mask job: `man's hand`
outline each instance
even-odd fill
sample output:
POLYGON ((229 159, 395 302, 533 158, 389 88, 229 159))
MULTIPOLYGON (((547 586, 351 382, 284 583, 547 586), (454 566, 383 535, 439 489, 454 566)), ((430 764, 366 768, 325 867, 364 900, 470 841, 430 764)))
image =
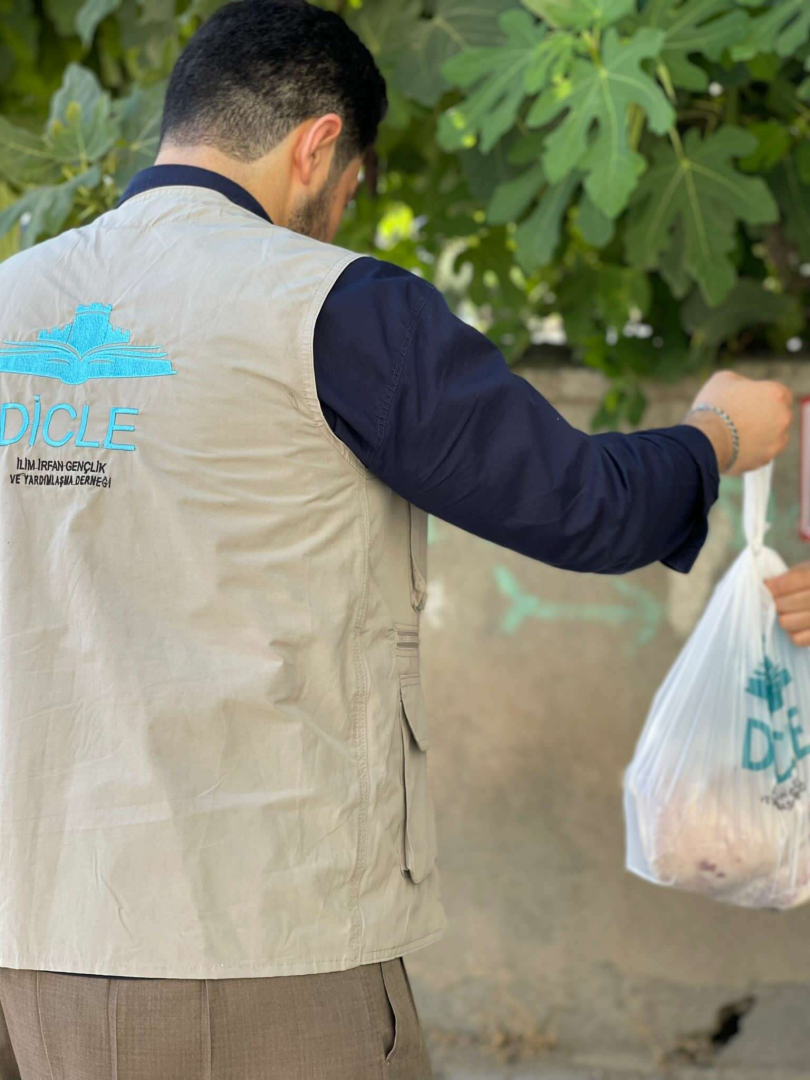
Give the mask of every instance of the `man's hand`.
POLYGON ((799 646, 810 646, 810 563, 797 566, 781 576, 770 579, 765 582, 775 599, 780 625, 789 635, 794 643, 799 646))
MULTIPOLYGON (((793 395, 787 387, 774 381, 751 380, 725 370, 716 374, 709 380, 696 397, 693 407, 705 404, 721 408, 730 416, 738 431, 740 446, 738 458, 730 474, 737 475, 763 466, 783 452, 787 445, 792 415, 793 395)), ((686 422, 702 430, 713 444, 717 454, 720 471, 726 473, 733 453, 733 443, 728 425, 719 415, 709 412, 701 412, 689 416, 686 422)))

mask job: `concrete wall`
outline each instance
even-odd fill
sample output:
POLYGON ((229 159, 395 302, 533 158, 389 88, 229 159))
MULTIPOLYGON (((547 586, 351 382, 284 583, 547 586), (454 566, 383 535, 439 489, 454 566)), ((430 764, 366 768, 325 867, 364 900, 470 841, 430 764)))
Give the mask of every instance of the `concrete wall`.
MULTIPOLYGON (((437 805, 442 890, 451 925, 442 941, 413 955, 406 961, 439 1076, 595 1076, 594 1069, 641 1070, 652 1076, 663 1062, 682 1067, 707 1065, 747 1077, 808 1075, 810 1058, 810 906, 785 914, 737 909, 648 884, 625 873, 621 780, 654 693, 700 614, 714 585, 741 546, 741 480, 727 479, 712 514, 710 538, 690 576, 678 575, 658 565, 619 579, 564 573, 492 545, 432 518, 429 548, 431 594, 424 615, 424 684, 432 725, 431 774, 437 805), (740 1034, 721 1045, 711 1039, 736 1027, 729 1005, 744 1013, 740 1034)), ((768 542, 791 564, 810 556, 798 536, 798 436, 775 470, 775 516, 768 542)), ((522 372, 576 425, 585 429, 604 385, 596 374, 569 369, 550 373, 522 372)), ((645 428, 678 423, 692 399, 696 383, 654 390, 645 428)), ((784 379, 798 394, 810 392, 810 365, 740 366, 742 373, 784 379)))

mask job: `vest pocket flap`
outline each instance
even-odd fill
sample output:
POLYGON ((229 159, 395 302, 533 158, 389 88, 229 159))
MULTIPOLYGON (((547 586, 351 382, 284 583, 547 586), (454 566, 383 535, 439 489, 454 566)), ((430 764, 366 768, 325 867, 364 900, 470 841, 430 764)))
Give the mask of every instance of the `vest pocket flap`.
POLYGON ((437 859, 437 841, 434 808, 428 774, 427 753, 427 717, 420 682, 412 677, 400 679, 402 708, 401 725, 404 768, 403 773, 405 801, 404 868, 415 883, 421 882, 431 871, 437 859))
POLYGON ((419 681, 407 681, 401 680, 401 695, 404 712, 411 732, 420 750, 427 750, 429 745, 427 716, 421 684, 419 681))

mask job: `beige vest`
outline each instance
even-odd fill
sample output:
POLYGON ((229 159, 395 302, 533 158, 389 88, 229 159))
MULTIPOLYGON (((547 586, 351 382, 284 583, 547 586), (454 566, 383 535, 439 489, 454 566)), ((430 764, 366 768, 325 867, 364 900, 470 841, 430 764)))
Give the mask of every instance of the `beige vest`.
POLYGON ((425 602, 426 516, 374 477, 332 433, 318 405, 313 366, 313 332, 319 310, 340 273, 357 255, 268 224, 213 190, 169 186, 141 194, 96 221, 19 255, 0 266, 0 619, 0 966, 150 977, 227 978, 328 972, 406 954, 439 938, 445 929, 427 765, 429 737, 420 678, 420 611, 425 602))

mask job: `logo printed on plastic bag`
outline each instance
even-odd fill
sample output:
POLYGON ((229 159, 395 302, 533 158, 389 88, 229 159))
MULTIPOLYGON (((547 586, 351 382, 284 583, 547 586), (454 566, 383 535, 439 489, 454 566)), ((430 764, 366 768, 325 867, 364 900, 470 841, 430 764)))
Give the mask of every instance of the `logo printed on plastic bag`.
MULTIPOLYGON (((747 720, 744 742, 742 768, 757 772, 773 767, 778 785, 786 783, 791 777, 798 761, 810 754, 810 746, 802 743, 803 728, 799 723, 799 709, 795 706, 787 707, 784 691, 794 682, 790 672, 765 654, 763 662, 749 679, 745 692, 766 703, 770 717, 770 723, 751 717, 747 720)), ((787 790, 762 797, 763 801, 781 809, 791 809, 807 786, 795 776, 793 782, 787 790)))
POLYGON ((624 779, 627 869, 647 880, 745 907, 785 910, 810 901, 810 763, 810 652, 795 646, 779 625, 775 603, 764 582, 788 569, 783 559, 765 543, 772 465, 745 476, 744 523, 747 544, 715 588, 704 613, 655 696, 624 779))

